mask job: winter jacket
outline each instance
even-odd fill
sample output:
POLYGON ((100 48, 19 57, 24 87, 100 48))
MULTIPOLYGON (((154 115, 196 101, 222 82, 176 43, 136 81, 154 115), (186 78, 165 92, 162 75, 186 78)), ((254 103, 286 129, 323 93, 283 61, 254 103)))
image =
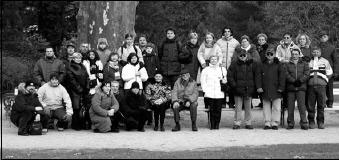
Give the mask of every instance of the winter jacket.
POLYGON ((333 71, 328 60, 322 57, 316 58, 313 57, 310 62, 309 64, 310 70, 310 77, 308 81, 308 85, 316 86, 317 85, 326 86, 329 81, 329 77, 333 74, 333 71))
POLYGON ((251 44, 250 45, 248 50, 247 50, 243 48, 240 45, 237 47, 236 48, 232 58, 233 61, 237 61, 238 60, 238 56, 241 54, 242 50, 245 50, 248 57, 248 58, 253 60, 254 62, 261 63, 260 55, 259 54, 257 50, 256 49, 255 45, 251 44))
POLYGON ((222 62, 224 67, 225 65, 227 70, 228 69, 231 63, 231 59, 234 53, 236 47, 240 45, 240 44, 236 39, 231 36, 227 39, 223 38, 219 39, 216 43, 218 44, 221 49, 223 56, 223 60, 222 62))
MULTIPOLYGON (((285 47, 284 40, 281 40, 279 45, 277 46, 276 53, 276 57, 278 57, 279 61, 284 63, 288 63, 291 57, 291 50, 294 49, 299 49, 300 51, 300 48, 292 41, 290 45, 286 46, 285 47)), ((304 56, 303 55, 301 52, 300 57, 304 56)))
POLYGON ((265 59, 266 55, 265 55, 267 50, 269 46, 269 45, 270 44, 266 43, 262 45, 258 44, 256 46, 257 51, 260 57, 262 63, 265 59))
POLYGON ((157 52, 151 51, 153 52, 149 54, 147 53, 145 52, 147 51, 143 51, 142 54, 143 58, 145 63, 144 63, 147 73, 149 77, 153 77, 155 76, 155 72, 158 70, 160 70, 160 64, 158 56, 156 53, 157 52))
POLYGON ((121 112, 127 117, 134 116, 132 117, 136 117, 134 115, 138 114, 140 111, 141 110, 145 110, 150 108, 148 103, 144 94, 135 94, 130 90, 126 93, 125 100, 125 104, 123 108, 121 108, 121 112))
POLYGON ((170 76, 179 75, 181 71, 181 65, 178 59, 178 56, 181 51, 180 52, 181 46, 181 44, 176 38, 172 39, 171 40, 166 38, 166 40, 158 47, 160 64, 161 69, 165 77, 166 76, 170 76))
POLYGON ((308 63, 303 61, 300 58, 296 66, 296 64, 295 64, 291 61, 285 65, 286 69, 286 88, 287 92, 302 91, 306 91, 307 87, 307 82, 309 78, 310 72, 309 65, 308 63), (296 80, 300 80, 301 82, 301 86, 299 87, 294 86, 294 83, 296 80))
POLYGON ((182 51, 179 55, 179 57, 183 55, 192 55, 190 59, 189 63, 185 64, 185 68, 188 68, 190 72, 190 76, 195 80, 197 79, 197 77, 199 66, 199 62, 197 56, 198 51, 199 47, 198 43, 196 44, 195 45, 190 42, 188 42, 182 47, 182 51))
POLYGON ((119 56, 120 59, 118 60, 121 60, 125 62, 126 65, 127 61, 127 57, 128 57, 130 53, 136 53, 139 58, 139 61, 143 63, 144 63, 144 58, 143 60, 142 52, 138 46, 134 44, 130 45, 132 46, 127 46, 125 43, 124 45, 118 48, 117 52, 119 56))
POLYGON ((91 102, 92 104, 89 110, 89 114, 91 119, 92 125, 94 125, 95 128, 99 129, 99 131, 104 132, 108 132, 111 128, 111 122, 110 118, 108 114, 108 110, 113 109, 114 109, 115 114, 119 109, 119 104, 115 97, 112 93, 108 95, 104 93, 103 92, 100 88, 95 94, 93 97, 91 102))
POLYGON ((91 65, 89 60, 84 60, 83 63, 89 76, 90 84, 89 83, 90 90, 90 94, 94 94, 96 89, 97 90, 100 87, 102 79, 99 79, 98 73, 103 73, 103 66, 101 62, 101 60, 96 61, 95 63, 91 65))
POLYGON ((125 83, 124 84, 124 89, 130 89, 133 82, 135 81, 139 83, 140 89, 143 89, 143 85, 142 82, 144 82, 148 79, 148 75, 146 70, 145 67, 140 67, 140 63, 136 64, 138 65, 133 65, 130 63, 129 63, 123 67, 122 72, 122 79, 123 79, 125 83), (137 71, 140 71, 141 76, 137 76, 135 75, 137 71))
POLYGON ((262 80, 262 87, 264 92, 262 93, 263 99, 272 101, 278 98, 282 98, 282 93, 285 89, 286 76, 284 75, 286 74, 285 69, 282 63, 280 63, 278 58, 274 56, 273 62, 270 64, 267 59, 268 58, 264 58, 264 60, 261 66, 262 80), (278 90, 282 91, 279 94, 278 90))
POLYGON ((187 81, 183 80, 181 77, 176 80, 172 92, 171 100, 172 98, 172 103, 177 102, 184 102, 189 101, 190 103, 197 102, 198 97, 199 93, 198 94, 198 89, 196 81, 191 78, 187 81))
POLYGON ((207 48, 205 44, 205 42, 203 42, 200 46, 198 51, 198 55, 197 56, 200 63, 202 65, 207 62, 205 61, 210 59, 209 58, 213 55, 215 55, 219 57, 218 63, 221 64, 222 64, 223 56, 220 46, 215 43, 212 48, 207 48))
POLYGON ((35 107, 39 107, 38 106, 42 107, 42 105, 39 101, 38 96, 36 93, 32 94, 33 93, 25 93, 19 92, 19 93, 15 98, 15 103, 13 104, 10 117, 14 120, 17 120, 21 114, 22 113, 26 112, 30 112, 34 113, 35 111, 35 107))
POLYGON ((109 46, 106 38, 99 38, 98 41, 97 48, 96 52, 97 52, 103 65, 103 66, 107 63, 109 55, 111 54, 111 52, 108 48, 109 46), (99 49, 99 44, 102 42, 106 44, 106 48, 103 50, 99 49))
POLYGON ((47 83, 46 83, 38 89, 37 94, 38 92, 38 97, 40 102, 44 108, 44 109, 48 109, 53 110, 60 108, 66 108, 66 112, 68 115, 72 115, 73 113, 72 103, 69 95, 65 88, 60 84, 56 87, 54 87, 50 86, 50 82, 49 82, 47 83), (64 105, 63 103, 65 103, 65 107, 64 105))
POLYGON ((33 73, 34 71, 34 76, 36 79, 39 85, 41 85, 41 82, 47 82, 49 81, 50 75, 51 73, 55 72, 59 73, 59 81, 60 83, 63 82, 66 72, 65 66, 63 62, 60 60, 56 58, 48 59, 44 58, 40 58, 42 59, 38 60, 34 67, 33 73))
POLYGON ((162 103, 164 103, 168 102, 171 98, 171 91, 170 86, 165 83, 166 82, 162 82, 160 83, 156 82, 154 78, 149 79, 149 81, 150 83, 146 86, 145 91, 145 96, 148 101, 150 101, 151 106, 152 105, 155 105, 154 102, 159 99, 163 100, 162 101, 162 103))
POLYGON ((260 72, 260 65, 258 62, 254 62, 253 59, 248 59, 245 61, 241 61, 239 58, 239 60, 232 62, 227 72, 227 80, 231 88, 235 91, 234 93, 236 96, 251 97, 256 93, 256 89, 261 88, 262 88, 261 79, 262 78, 260 72))
POLYGON ((110 66, 110 62, 109 62, 107 63, 106 64, 103 69, 103 77, 104 81, 110 81, 110 82, 114 80, 118 81, 121 88, 122 86, 123 88, 124 82, 121 76, 122 76, 122 68, 123 68, 120 64, 119 62, 118 65, 119 69, 115 69, 110 66))
POLYGON ((85 67, 82 63, 78 64, 73 61, 71 61, 71 63, 69 65, 66 76, 66 81, 68 84, 67 86, 70 88, 66 88, 69 92, 73 92, 77 94, 85 94, 85 95, 89 93, 89 76, 85 67))
POLYGON ((335 45, 333 45, 328 42, 321 42, 319 46, 321 49, 321 56, 327 60, 328 60, 333 70, 333 72, 338 74, 339 73, 338 66, 339 68, 338 63, 338 56, 336 54, 336 50, 334 46, 335 45))
POLYGON ((209 66, 202 70, 201 75, 201 85, 202 89, 205 94, 204 97, 213 98, 217 99, 218 98, 224 98, 224 92, 221 91, 221 87, 220 82, 223 78, 226 79, 227 73, 225 67, 220 67, 219 64, 215 65, 211 65, 211 63, 209 66))

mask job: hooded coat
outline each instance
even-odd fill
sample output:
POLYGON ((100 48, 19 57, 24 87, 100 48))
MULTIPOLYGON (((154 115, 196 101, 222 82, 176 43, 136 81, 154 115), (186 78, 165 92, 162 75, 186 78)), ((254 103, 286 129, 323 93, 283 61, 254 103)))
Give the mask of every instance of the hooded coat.
MULTIPOLYGON (((294 43, 292 40, 291 42, 287 47, 284 43, 284 40, 281 40, 279 45, 277 46, 276 53, 276 57, 280 60, 278 61, 284 62, 284 63, 289 61, 291 57, 291 50, 294 49, 299 49, 300 51, 300 48, 295 44, 294 43)), ((303 55, 301 52, 300 57, 304 56, 303 55)))
POLYGON ((181 43, 175 38, 174 39, 170 39, 166 38, 166 40, 158 47, 159 49, 159 57, 161 70, 163 71, 164 76, 175 76, 180 74, 181 69, 181 65, 178 59, 179 54, 181 51, 180 52, 181 47, 181 43))
POLYGON ((130 89, 133 82, 138 82, 140 87, 142 87, 139 89, 143 89, 143 84, 141 83, 147 81, 148 77, 148 75, 144 65, 140 64, 138 59, 135 65, 131 63, 131 58, 136 55, 135 53, 131 53, 128 57, 127 62, 128 60, 128 64, 123 67, 122 72, 122 76, 121 76, 125 83, 124 85, 124 89, 130 89), (136 72, 140 71, 140 76, 136 76, 136 72))
POLYGON ((306 91, 307 87, 307 82, 309 78, 310 72, 309 64, 308 63, 303 61, 300 59, 299 59, 297 64, 294 64, 291 60, 290 62, 286 64, 286 90, 289 92, 302 91, 306 91), (301 86, 300 87, 296 87, 292 84, 296 81, 294 80, 298 80, 298 78, 301 82, 301 86))
POLYGON ((235 54, 234 52, 232 59, 234 60, 232 61, 237 61, 238 59, 238 55, 240 55, 242 51, 245 51, 248 56, 248 58, 253 60, 254 62, 261 63, 260 55, 259 54, 254 44, 250 44, 250 49, 246 51, 246 50, 241 47, 241 45, 239 45, 239 46, 235 48, 235 54))
POLYGON ((223 58, 222 62, 225 67, 226 65, 226 69, 228 69, 231 63, 232 57, 235 51, 235 48, 241 44, 232 36, 226 39, 224 38, 220 38, 216 43, 220 46, 223 56, 223 58))
POLYGON ((282 63, 280 63, 278 58, 274 56, 273 63, 269 63, 267 58, 265 57, 263 62, 261 66, 262 66, 262 87, 264 92, 263 93, 263 99, 272 101, 283 96, 277 91, 279 90, 284 91, 285 87, 285 80, 286 78, 285 73, 286 75, 285 69, 282 63))
POLYGON ((111 53, 111 52, 108 48, 109 46, 106 38, 99 38, 98 41, 97 48, 97 52, 103 65, 104 66, 107 62, 108 58, 111 53), (101 43, 105 43, 106 45, 106 49, 105 47, 102 51, 99 47, 100 42, 101 43))
POLYGON ((145 49, 142 53, 143 58, 145 63, 144 63, 147 73, 149 77, 153 77, 155 76, 155 72, 158 70, 160 70, 160 64, 158 56, 154 50, 150 54, 146 52, 146 51, 145 49))

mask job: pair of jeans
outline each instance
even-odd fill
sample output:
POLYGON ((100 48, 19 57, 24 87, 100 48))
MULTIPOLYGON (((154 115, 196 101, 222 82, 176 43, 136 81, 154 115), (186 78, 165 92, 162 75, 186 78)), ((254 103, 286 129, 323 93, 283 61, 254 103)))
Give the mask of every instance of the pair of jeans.
POLYGON ((307 108, 308 114, 308 119, 309 123, 314 123, 315 116, 315 112, 317 112, 317 116, 316 119, 318 124, 323 123, 324 123, 324 110, 326 103, 326 86, 308 86, 308 94, 307 92, 308 98, 308 104, 307 108), (317 111, 315 110, 315 106, 317 102, 317 111))
POLYGON ((196 122, 197 114, 197 109, 198 103, 196 102, 192 102, 194 103, 191 103, 189 107, 184 106, 186 105, 181 105, 177 108, 173 108, 174 115, 174 119, 176 123, 179 123, 180 117, 180 111, 185 110, 190 110, 190 114, 191 120, 192 122, 196 122))
POLYGON ((240 126, 241 125, 242 117, 242 107, 244 103, 245 116, 245 118, 244 120, 246 125, 251 125, 251 121, 252 117, 251 112, 251 107, 252 97, 235 96, 234 98, 235 102, 235 110, 234 121, 234 125, 240 126))
POLYGON ((271 100, 263 99, 263 112, 265 124, 265 126, 278 126, 280 120, 281 100, 280 98, 276 98, 278 99, 271 100))
POLYGON ((297 100, 298 108, 300 116, 300 125, 302 126, 307 125, 306 111, 305 100, 305 91, 296 91, 294 92, 288 92, 287 95, 288 113, 287 122, 289 126, 294 126, 295 122, 294 121, 295 100, 297 100))

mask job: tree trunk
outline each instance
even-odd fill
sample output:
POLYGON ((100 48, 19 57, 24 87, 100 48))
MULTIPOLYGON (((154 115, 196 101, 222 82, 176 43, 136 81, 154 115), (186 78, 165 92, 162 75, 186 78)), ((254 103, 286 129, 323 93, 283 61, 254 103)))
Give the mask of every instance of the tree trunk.
POLYGON ((77 17, 78 30, 77 47, 79 47, 80 43, 89 43, 92 49, 97 49, 97 42, 99 38, 106 38, 109 44, 109 48, 113 51, 117 51, 117 48, 121 46, 124 39, 124 35, 127 33, 131 33, 135 35, 134 27, 135 23, 136 7, 138 3, 137 1, 80 1, 78 14, 77 17))

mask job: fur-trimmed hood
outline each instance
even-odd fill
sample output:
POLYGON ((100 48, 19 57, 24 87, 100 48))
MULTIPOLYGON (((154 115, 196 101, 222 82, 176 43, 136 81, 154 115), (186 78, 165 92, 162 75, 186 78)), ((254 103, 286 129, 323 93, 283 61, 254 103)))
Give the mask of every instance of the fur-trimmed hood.
POLYGON ((97 45, 97 49, 99 49, 99 44, 101 43, 105 43, 106 44, 106 48, 105 49, 109 47, 109 46, 108 42, 106 38, 99 38, 98 41, 97 45))

